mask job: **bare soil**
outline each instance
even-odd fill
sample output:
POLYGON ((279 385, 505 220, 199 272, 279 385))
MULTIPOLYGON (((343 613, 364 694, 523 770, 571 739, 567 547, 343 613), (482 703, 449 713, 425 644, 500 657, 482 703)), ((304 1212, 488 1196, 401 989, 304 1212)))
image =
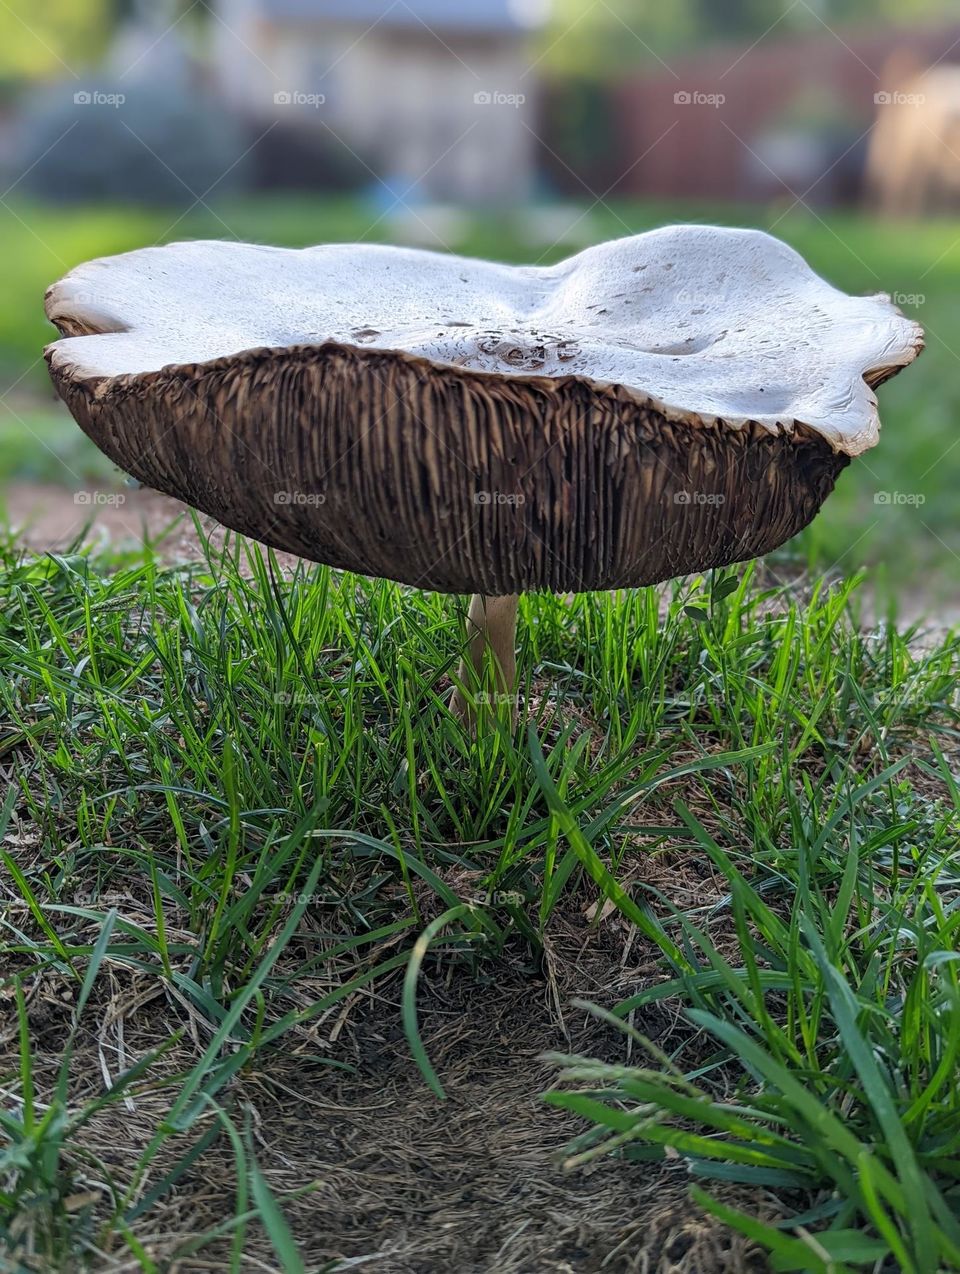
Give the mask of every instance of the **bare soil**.
MULTIPOLYGON (((540 1100, 558 1071, 542 1054, 571 1051, 623 1058, 623 1038, 556 997, 547 979, 514 972, 482 988, 463 970, 424 989, 422 1016, 425 1043, 447 1093, 442 1105, 427 1091, 398 1030, 396 1011, 359 1023, 356 1040, 365 1055, 354 1078, 320 1080, 314 1098, 300 1102, 296 1058, 247 1089, 258 1109, 270 1108, 293 1164, 286 1174, 291 1185, 304 1164, 309 1164, 319 1188, 295 1214, 306 1249, 314 1259, 342 1256, 361 1268, 411 1274, 432 1271, 565 1274, 569 1271, 683 1271, 692 1274, 766 1269, 764 1260, 689 1203, 686 1171, 677 1161, 654 1165, 605 1160, 579 1172, 563 1170, 563 1147, 584 1124, 540 1100)), ((581 977, 583 993, 597 995, 602 963, 581 977)), ((277 1165, 275 1181, 279 1187, 285 1174, 277 1165)))
MULTIPOLYGON (((14 483, 7 488, 4 499, 9 522, 17 542, 34 552, 63 551, 90 525, 89 538, 94 542, 106 542, 117 548, 141 546, 146 540, 156 543, 158 552, 168 561, 196 559, 197 537, 188 506, 172 498, 146 488, 95 491, 76 493, 56 484, 14 483)), ((222 539, 223 529, 216 521, 200 515, 205 530, 222 539)))
MULTIPOLYGON (((624 1060, 626 1037, 570 1003, 576 995, 609 1005, 653 974, 653 964, 636 964, 628 929, 615 917, 598 928, 577 913, 564 919, 546 968, 531 967, 525 951, 476 976, 462 966, 434 966, 422 982, 418 1000, 422 1038, 447 1095, 442 1103, 426 1087, 409 1053, 399 1013, 400 976, 363 992, 239 1078, 221 1099, 238 1127, 250 1120, 258 1164, 284 1211, 310 1272, 345 1269, 391 1274, 565 1274, 608 1270, 615 1274, 754 1274, 769 1268, 761 1253, 704 1214, 689 1200, 689 1177, 678 1159, 651 1165, 604 1158, 579 1171, 564 1167, 564 1147, 586 1125, 541 1100, 559 1069, 544 1053, 569 1053, 624 1060)), ((105 1075, 129 1066, 193 1016, 158 983, 118 965, 84 1016, 92 1023, 77 1043, 72 1071, 74 1104, 101 1093, 105 1075)), ((137 1238, 164 1274, 229 1270, 229 1243, 204 1244, 191 1252, 191 1242, 234 1213, 236 1168, 230 1143, 223 1135, 136 1228, 137 1238)), ((170 1102, 170 1091, 157 1087, 104 1110, 85 1127, 74 1148, 79 1157, 90 1154, 122 1183, 170 1102)), ((29 1012, 39 1090, 53 1083, 69 1024, 75 988, 48 972, 30 981, 29 1012)), ((267 1235, 252 1226, 245 1239, 242 1270, 279 1272, 267 1235)), ((170 1075, 191 1065, 207 1040, 191 1028, 159 1068, 170 1075)), ((713 1191, 726 1201, 770 1218, 778 1213, 775 1199, 721 1186, 713 1191)), ((667 1046, 678 1025, 669 1010, 654 1009, 642 1028, 667 1046)), ((0 1072, 15 1072, 16 1023, 0 1028, 0 1072)), ((100 1257, 104 1274, 140 1269, 121 1244, 100 1257)), ((187 1142, 169 1148, 150 1176, 156 1181, 200 1133, 196 1126, 187 1142)), ((96 1188, 99 1172, 77 1185, 96 1188)))

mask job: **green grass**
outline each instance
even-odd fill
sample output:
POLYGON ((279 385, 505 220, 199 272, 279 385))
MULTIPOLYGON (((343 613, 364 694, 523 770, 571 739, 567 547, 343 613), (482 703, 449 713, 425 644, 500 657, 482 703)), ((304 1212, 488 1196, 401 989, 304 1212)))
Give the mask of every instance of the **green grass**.
POLYGON ((0 407, 4 422, 0 429, 0 484, 17 482, 46 483, 78 488, 84 486, 110 490, 125 478, 114 464, 89 441, 63 407, 53 402, 48 407, 27 406, 18 401, 16 407, 6 404, 0 407))
MULTIPOLYGON (((272 558, 234 540, 190 567, 68 554, 20 560, 8 546, 0 567, 0 761, 12 778, 0 825, 5 907, 0 912, 0 991, 21 1029, 0 1052, 0 1084, 11 1097, 0 1116, 0 1240, 25 1268, 106 1269, 104 1251, 127 1268, 160 1269, 148 1249, 172 1202, 218 1144, 230 1146, 234 1172, 221 1223, 168 1249, 169 1256, 217 1250, 238 1271, 255 1237, 284 1271, 305 1268, 305 1237, 290 1214, 297 1194, 271 1194, 236 1082, 309 1038, 309 1026, 364 987, 377 988, 407 971, 400 1016, 426 1104, 442 1098, 444 1080, 418 1030, 419 995, 439 968, 492 980, 510 952, 534 966, 583 902, 607 897, 626 920, 652 973, 629 999, 597 1009, 622 1025, 635 1055, 616 1065, 564 1058, 560 1085, 547 1097, 591 1121, 570 1157, 679 1155, 706 1190, 702 1205, 773 1253, 778 1269, 935 1271, 960 1268, 957 908, 960 838, 956 769, 960 640, 955 633, 918 644, 913 633, 856 624, 856 581, 801 593, 767 585, 753 570, 627 594, 524 598, 520 626, 522 694, 531 711, 515 732, 501 719, 470 740, 446 709, 446 685, 464 641, 458 601, 304 566, 284 576, 272 558), (165 1037, 101 1090, 90 1036, 117 987, 159 992, 165 1037), (146 1134, 118 1160, 90 1131, 128 1097, 153 1114, 146 1134), (704 863, 719 887, 701 905, 644 884, 644 864, 680 879, 704 863), (765 1189, 779 1211, 734 1208, 714 1193, 717 1180, 765 1189), (674 1022, 666 1050, 645 1040, 644 1021, 660 1009, 674 1022), (70 1005, 65 1025, 41 1028, 38 1005, 70 1005)), ((343 1068, 334 1050, 312 1064, 343 1068)))
POLYGON ((835 495, 802 539, 802 549, 814 563, 852 573, 862 565, 884 563, 894 585, 940 584, 948 596, 953 590, 960 544, 954 498, 960 476, 960 382, 956 334, 960 327, 960 221, 948 219, 919 223, 882 222, 854 212, 812 213, 802 209, 622 202, 569 208, 572 238, 565 246, 550 242, 550 232, 528 211, 462 217, 455 226, 440 225, 438 240, 412 217, 403 226, 352 199, 249 197, 187 212, 101 208, 60 210, 21 201, 0 212, 0 243, 8 270, 0 312, 0 385, 17 384, 16 396, 0 404, 0 479, 23 475, 68 483, 99 463, 92 445, 78 442, 65 415, 54 426, 49 408, 37 408, 30 399, 48 389, 40 350, 55 334, 42 315, 42 297, 47 285, 82 260, 165 240, 200 237, 237 238, 289 245, 363 238, 386 242, 413 228, 428 246, 513 261, 557 261, 579 246, 681 219, 766 227, 793 245, 833 284, 852 293, 889 291, 928 330, 927 348, 919 363, 881 390, 883 431, 880 445, 842 474, 835 495), (38 427, 51 451, 33 444, 33 430, 38 427), (894 499, 877 503, 886 492, 894 499))
MULTIPOLYGON (((766 1249, 776 1268, 824 1271, 960 1269, 957 904, 960 875, 958 639, 864 621, 856 581, 787 592, 751 570, 621 595, 524 598, 520 624, 522 695, 531 713, 515 732, 501 719, 467 739, 445 705, 464 635, 459 601, 305 567, 284 576, 272 558, 231 538, 228 551, 176 569, 146 554, 20 558, 11 542, 0 549, 0 764, 11 785, 0 819, 0 994, 13 1025, 0 1038, 0 1251, 32 1269, 159 1268, 149 1241, 220 1145, 233 1161, 221 1222, 168 1245, 164 1259, 211 1253, 238 1271, 251 1251, 289 1271, 308 1265, 295 1205, 311 1179, 278 1198, 237 1087, 244 1076, 303 1045, 316 1021, 360 992, 404 981, 399 1015, 426 1104, 443 1098, 443 1075, 420 1031, 417 1005, 439 968, 494 982, 505 961, 550 962, 558 928, 606 897, 655 971, 632 995, 592 1007, 623 1039, 621 1062, 557 1057, 558 1083, 546 1098, 588 1121, 567 1157, 573 1166, 606 1154, 688 1165, 704 1208, 766 1249), (165 1036, 100 1086, 95 1026, 106 1005, 134 987, 159 993, 165 1036), (151 1114, 120 1156, 97 1129, 130 1103, 151 1114), (683 881, 696 864, 710 872, 706 902, 643 880, 683 881), (648 1040, 645 1023, 659 1013, 672 1023, 668 1046, 648 1040), (730 1204, 725 1186, 767 1198, 765 1209, 730 1204)), ((954 220, 903 227, 847 213, 617 204, 592 210, 580 229, 590 242, 680 219, 770 226, 842 289, 913 294, 929 345, 919 364, 881 390, 882 444, 847 470, 820 516, 784 556, 819 569, 880 562, 901 591, 956 577, 957 384, 953 345, 960 318, 960 233, 954 220), (875 503, 878 491, 923 496, 923 503, 875 503)), ((290 244, 359 238, 376 218, 352 201, 253 199, 188 214, 15 205, 0 225, 9 276, 0 315, 0 378, 16 389, 0 407, 0 479, 108 485, 120 477, 44 394, 42 289, 77 261, 170 237, 227 236, 290 244)), ((556 260, 571 250, 542 243, 521 214, 464 220, 447 247, 510 260, 556 260)), ((322 1070, 348 1066, 335 1052, 311 1062, 322 1070)), ((382 220, 368 237, 388 240, 396 229, 382 220)))
MULTIPOLYGON (((732 1209, 699 1188, 695 1195, 707 1210, 754 1238, 775 1256, 775 1268, 830 1274, 887 1264, 912 1273, 960 1267, 960 1199, 958 1193, 960 1103, 955 1080, 960 1053, 960 991, 956 971, 958 936, 955 909, 957 812, 944 810, 904 849, 886 808, 870 798, 885 787, 911 795, 896 779, 903 763, 894 763, 866 783, 856 784, 823 808, 815 824, 800 801, 793 802, 793 859, 761 880, 726 827, 732 856, 685 806, 677 810, 689 832, 730 885, 728 911, 739 941, 733 960, 720 955, 702 923, 673 909, 684 943, 671 960, 673 979, 627 999, 608 1014, 649 1056, 645 1065, 628 1066, 560 1058, 565 1086, 548 1099, 589 1119, 595 1127, 573 1147, 572 1165, 612 1152, 643 1160, 663 1160, 669 1148, 686 1160, 695 1179, 816 1194, 816 1203, 778 1228, 732 1209), (705 1063, 685 1046, 668 1055, 621 1019, 662 1003, 674 1003, 715 1049, 705 1063)), ((579 854, 587 862, 593 851, 584 843, 579 854)), ((954 781, 941 757, 943 779, 954 781)))

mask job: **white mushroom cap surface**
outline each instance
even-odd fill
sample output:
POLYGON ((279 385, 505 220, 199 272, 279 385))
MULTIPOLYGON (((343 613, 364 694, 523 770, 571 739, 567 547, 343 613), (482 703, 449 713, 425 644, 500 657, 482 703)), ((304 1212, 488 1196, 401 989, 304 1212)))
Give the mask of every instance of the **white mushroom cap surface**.
POLYGON ((677 225, 593 247, 553 267, 515 267, 412 249, 359 244, 286 249, 213 241, 175 243, 94 261, 76 268, 48 291, 47 314, 68 335, 50 348, 53 369, 78 380, 134 376, 167 367, 202 363, 254 349, 326 344, 397 351, 438 364, 527 380, 573 377, 599 386, 616 385, 672 420, 720 421, 737 430, 752 420, 775 434, 805 423, 843 453, 857 455, 877 443, 879 423, 873 385, 912 361, 922 346, 921 328, 901 314, 885 295, 850 297, 825 282, 786 244, 760 231, 677 225))

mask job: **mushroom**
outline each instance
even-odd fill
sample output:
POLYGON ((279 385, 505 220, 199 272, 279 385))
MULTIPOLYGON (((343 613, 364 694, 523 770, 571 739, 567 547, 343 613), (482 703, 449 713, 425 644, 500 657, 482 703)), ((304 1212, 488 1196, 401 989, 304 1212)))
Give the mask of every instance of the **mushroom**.
POLYGON ((765 554, 810 522, 845 466, 879 438, 875 387, 915 359, 923 333, 883 296, 848 297, 818 277, 794 250, 764 232, 677 225, 595 246, 553 267, 517 267, 405 248, 360 244, 286 249, 213 241, 171 243, 83 264, 48 290, 45 311, 64 337, 45 350, 54 385, 83 429, 124 471, 260 541, 319 562, 424 588, 474 595, 468 612, 469 657, 459 673, 463 685, 492 652, 500 693, 513 693, 517 598, 524 590, 578 591, 644 585, 765 554))

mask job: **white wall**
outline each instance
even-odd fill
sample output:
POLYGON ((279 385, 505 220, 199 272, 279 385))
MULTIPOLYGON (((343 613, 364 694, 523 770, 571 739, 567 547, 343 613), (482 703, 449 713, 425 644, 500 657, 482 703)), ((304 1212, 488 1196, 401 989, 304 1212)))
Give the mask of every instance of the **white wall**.
POLYGON ((255 0, 233 0, 222 13, 229 30, 214 22, 214 54, 223 90, 232 104, 253 118, 298 118, 326 125, 379 173, 397 184, 418 183, 418 193, 426 198, 471 202, 492 202, 520 198, 529 192, 535 140, 529 129, 535 129, 533 76, 522 77, 528 62, 519 40, 458 41, 453 54, 428 32, 313 24, 309 27, 272 26, 257 18, 255 0), (494 100, 480 105, 473 99, 477 93, 525 95, 528 100, 518 107, 494 100), (278 106, 273 100, 275 92, 289 92, 296 100, 278 106), (308 99, 323 94, 325 101, 316 106, 308 99))

